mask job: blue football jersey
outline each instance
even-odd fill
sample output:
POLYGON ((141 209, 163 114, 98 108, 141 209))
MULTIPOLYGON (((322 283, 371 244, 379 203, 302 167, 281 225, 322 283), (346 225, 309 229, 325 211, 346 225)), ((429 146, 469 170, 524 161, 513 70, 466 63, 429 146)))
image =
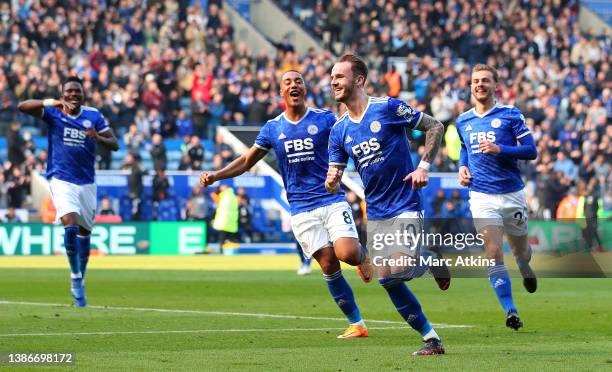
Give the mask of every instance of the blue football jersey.
POLYGON ((423 114, 400 100, 387 97, 370 97, 368 104, 360 120, 355 120, 346 113, 338 120, 331 132, 329 144, 330 165, 346 165, 350 155, 364 184, 368 219, 377 220, 392 218, 406 211, 421 211, 420 191, 412 189, 411 182, 404 182, 403 178, 415 169, 411 159, 406 129, 412 129, 420 122, 423 114))
POLYGON ((324 185, 328 168, 328 141, 331 129, 336 120, 335 116, 331 111, 309 108, 306 113, 299 121, 293 122, 286 118, 284 113, 266 123, 255 140, 255 146, 265 150, 274 149, 287 194, 290 210, 292 215, 308 211, 337 202, 345 201, 344 193, 342 189, 336 194, 331 194, 326 191, 324 185))
POLYGON ((55 177, 60 180, 79 185, 95 183, 95 141, 85 135, 88 128, 94 128, 98 133, 102 133, 110 129, 102 114, 95 108, 82 106, 79 114, 73 117, 54 107, 44 107, 42 119, 48 126, 48 151, 47 178, 55 177))
POLYGON ((467 150, 468 158, 468 167, 473 178, 470 189, 478 192, 494 194, 508 193, 518 191, 524 187, 521 177, 517 159, 502 155, 482 154, 479 148, 479 142, 485 140, 507 146, 516 146, 518 140, 530 134, 530 130, 526 127, 524 117, 518 109, 512 106, 496 104, 492 109, 483 115, 478 115, 473 108, 460 115, 456 121, 456 125, 462 144, 467 150))

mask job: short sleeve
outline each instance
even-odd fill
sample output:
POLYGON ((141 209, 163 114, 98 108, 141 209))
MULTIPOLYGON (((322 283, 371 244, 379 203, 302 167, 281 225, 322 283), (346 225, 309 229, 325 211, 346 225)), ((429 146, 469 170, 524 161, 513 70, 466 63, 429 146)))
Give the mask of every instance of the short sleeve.
POLYGON ((344 149, 343 143, 341 126, 339 124, 331 128, 328 146, 329 158, 329 165, 337 165, 346 166, 348 161, 348 155, 344 149))
POLYGON ((100 113, 94 125, 95 125, 94 130, 95 128, 96 132, 101 133, 108 131, 110 128, 107 121, 104 116, 100 113))
POLYGON ((263 150, 268 151, 272 146, 269 133, 269 123, 266 123, 261 129, 258 135, 255 140, 254 146, 263 150))
POLYGON ((422 118, 423 114, 419 111, 413 108, 403 101, 398 99, 393 98, 389 98, 388 103, 388 111, 390 119, 386 124, 396 125, 406 127, 410 129, 414 129, 418 124, 422 118))
POLYGON ((48 107, 43 107, 41 120, 42 119, 45 123, 52 126, 54 118, 58 115, 59 111, 58 109, 52 106, 46 106, 48 107))
POLYGON ((517 109, 515 107, 512 111, 511 124, 511 129, 514 135, 517 140, 522 138, 530 134, 530 131, 526 124, 524 115, 517 109))
POLYGON ((329 112, 326 116, 326 123, 328 127, 329 128, 333 128, 334 124, 336 123, 337 119, 336 115, 332 112, 329 112))

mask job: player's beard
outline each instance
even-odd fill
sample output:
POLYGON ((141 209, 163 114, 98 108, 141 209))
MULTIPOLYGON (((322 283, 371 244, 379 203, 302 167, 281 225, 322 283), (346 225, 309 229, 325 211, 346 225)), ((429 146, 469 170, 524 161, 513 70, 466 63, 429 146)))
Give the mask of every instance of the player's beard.
POLYGON ((337 98, 336 97, 336 101, 342 103, 346 103, 352 96, 355 89, 355 85, 353 82, 353 84, 343 87, 343 92, 341 96, 337 98))

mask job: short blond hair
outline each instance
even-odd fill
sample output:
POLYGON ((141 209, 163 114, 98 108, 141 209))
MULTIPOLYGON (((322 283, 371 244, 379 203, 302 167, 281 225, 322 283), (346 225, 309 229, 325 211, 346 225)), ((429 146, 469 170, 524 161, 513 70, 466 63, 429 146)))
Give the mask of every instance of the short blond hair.
POLYGON ((472 72, 472 74, 479 71, 490 71, 493 76, 494 81, 498 83, 498 73, 496 69, 492 66, 484 64, 477 64, 473 67, 472 72))

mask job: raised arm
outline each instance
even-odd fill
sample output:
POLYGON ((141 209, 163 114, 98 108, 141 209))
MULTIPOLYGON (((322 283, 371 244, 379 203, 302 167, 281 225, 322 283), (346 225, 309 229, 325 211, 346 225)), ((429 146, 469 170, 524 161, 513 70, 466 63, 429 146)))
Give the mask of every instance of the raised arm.
POLYGON ((32 99, 21 102, 18 105, 18 109, 22 112, 29 115, 34 117, 41 118, 43 114, 44 107, 55 107, 61 110, 68 111, 72 110, 74 107, 74 105, 66 101, 49 98, 49 99, 42 100, 32 99))
POLYGON ((216 171, 205 171, 200 174, 200 184, 204 186, 208 186, 219 180, 231 178, 241 175, 251 168, 267 154, 267 151, 253 145, 247 152, 247 153, 239 157, 220 170, 216 171))
POLYGON ((431 164, 434 160, 436 156, 444 134, 444 127, 442 123, 429 115, 422 113, 422 117, 416 126, 415 129, 425 132, 425 150, 420 162, 415 170, 409 174, 404 179, 404 181, 412 180, 412 187, 416 189, 426 186, 428 183, 428 172, 431 164))

